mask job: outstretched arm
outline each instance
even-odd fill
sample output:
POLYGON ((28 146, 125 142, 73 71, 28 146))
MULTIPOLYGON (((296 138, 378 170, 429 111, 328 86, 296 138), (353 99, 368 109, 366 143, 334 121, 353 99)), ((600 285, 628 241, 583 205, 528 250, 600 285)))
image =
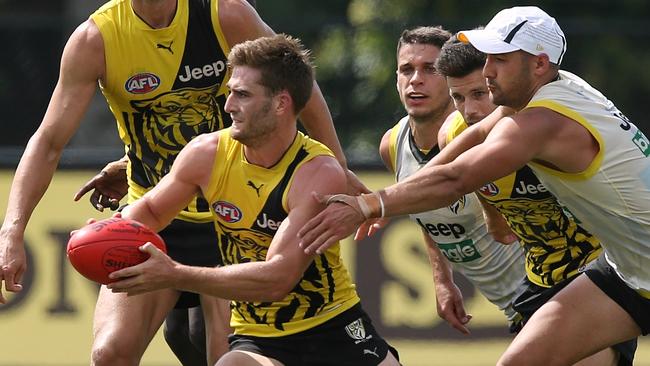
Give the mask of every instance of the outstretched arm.
POLYGON ((486 183, 504 176, 520 168, 540 153, 543 149, 550 150, 547 145, 554 139, 561 127, 559 123, 543 123, 542 119, 547 113, 533 112, 537 115, 533 124, 523 118, 516 120, 510 117, 506 117, 500 120, 489 133, 484 143, 477 144, 460 154, 457 148, 473 144, 464 133, 454 140, 423 168, 403 181, 371 194, 353 197, 349 196, 323 197, 322 199, 331 203, 326 209, 306 224, 299 234, 302 239, 300 245, 308 253, 328 247, 332 243, 351 234, 365 219, 383 216, 395 216, 404 214, 421 212, 446 206, 458 199, 461 195, 474 191, 486 183))
POLYGON ((34 209, 44 194, 51 180, 64 147, 77 129, 94 94, 98 80, 103 76, 104 64, 103 42, 97 28, 93 22, 89 20, 79 26, 69 38, 62 55, 59 78, 54 90, 47 110, 39 128, 30 139, 16 171, 9 196, 4 222, 0 231, 0 304, 5 302, 1 289, 3 280, 6 290, 14 292, 21 289, 21 283, 26 267, 23 238, 28 221, 34 209))

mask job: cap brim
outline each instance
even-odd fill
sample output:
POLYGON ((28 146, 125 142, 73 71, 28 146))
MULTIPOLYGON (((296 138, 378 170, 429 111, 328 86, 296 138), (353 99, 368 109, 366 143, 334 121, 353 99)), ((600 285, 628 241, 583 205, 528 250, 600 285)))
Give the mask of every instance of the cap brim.
POLYGON ((478 50, 487 54, 500 54, 512 52, 519 50, 521 48, 505 42, 498 37, 495 33, 485 29, 476 30, 462 31, 458 33, 457 37, 461 42, 470 43, 478 50))

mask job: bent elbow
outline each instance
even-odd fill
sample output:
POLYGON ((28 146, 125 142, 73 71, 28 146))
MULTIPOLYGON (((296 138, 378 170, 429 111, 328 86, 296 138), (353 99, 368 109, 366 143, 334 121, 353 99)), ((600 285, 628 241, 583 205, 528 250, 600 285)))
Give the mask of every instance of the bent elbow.
POLYGON ((286 298, 301 280, 302 276, 285 275, 272 279, 266 283, 264 291, 264 295, 267 301, 280 301, 286 298))

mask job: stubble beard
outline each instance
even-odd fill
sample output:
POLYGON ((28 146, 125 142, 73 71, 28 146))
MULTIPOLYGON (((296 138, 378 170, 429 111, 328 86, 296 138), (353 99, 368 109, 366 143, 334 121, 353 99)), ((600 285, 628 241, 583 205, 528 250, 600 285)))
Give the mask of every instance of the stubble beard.
POLYGON ((509 89, 504 92, 502 88, 497 84, 493 82, 491 85, 497 92, 496 94, 490 89, 490 98, 494 104, 512 108, 519 110, 526 106, 530 99, 529 89, 533 82, 531 76, 527 67, 522 67, 518 76, 513 78, 513 82, 509 89))
POLYGON ((256 147, 264 143, 270 133, 274 131, 277 125, 270 113, 271 107, 271 99, 266 104, 259 109, 255 114, 250 117, 247 128, 246 130, 242 130, 237 134, 231 135, 233 139, 249 147, 256 147))

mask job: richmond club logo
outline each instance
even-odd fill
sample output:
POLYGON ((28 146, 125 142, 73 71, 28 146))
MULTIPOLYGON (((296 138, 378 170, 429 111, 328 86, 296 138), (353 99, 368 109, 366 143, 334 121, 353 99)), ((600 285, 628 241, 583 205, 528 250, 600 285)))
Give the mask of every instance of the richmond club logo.
POLYGON ((486 196, 492 197, 498 195, 499 191, 498 187, 493 183, 489 183, 478 189, 480 193, 486 196))
POLYGON ((366 337, 366 332, 361 318, 358 319, 348 324, 345 328, 347 334, 352 338, 358 341, 359 340, 364 340, 366 337))
POLYGON ((150 73, 141 73, 133 76, 128 79, 125 84, 125 88, 129 93, 136 94, 143 94, 148 93, 156 89, 160 84, 160 79, 157 75, 150 73))
POLYGON ((466 205, 467 201, 466 195, 463 195, 461 198, 448 207, 450 211, 457 215, 461 212, 462 212, 466 205))
POLYGON ((241 220, 242 216, 242 212, 238 207, 231 203, 224 201, 218 201, 214 203, 213 202, 212 207, 216 214, 224 221, 228 223, 235 223, 241 220))

